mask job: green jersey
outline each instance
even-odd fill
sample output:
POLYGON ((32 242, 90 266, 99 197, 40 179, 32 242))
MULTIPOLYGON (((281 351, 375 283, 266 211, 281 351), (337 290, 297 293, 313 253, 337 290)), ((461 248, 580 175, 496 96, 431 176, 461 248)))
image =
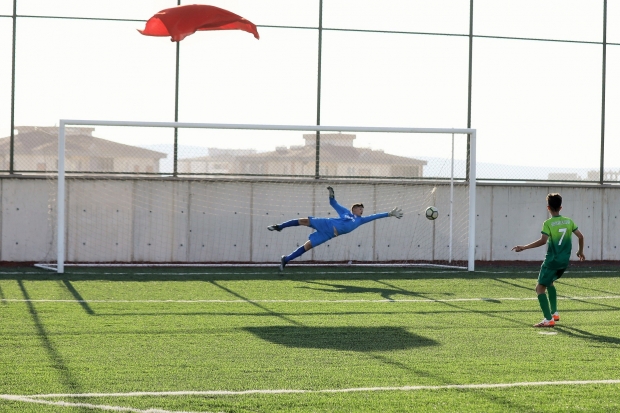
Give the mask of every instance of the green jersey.
POLYGON ((572 246, 572 233, 578 229, 577 225, 570 218, 562 216, 557 216, 549 219, 544 222, 542 228, 541 233, 548 236, 546 256, 543 265, 551 269, 563 269, 567 267, 571 256, 572 246))

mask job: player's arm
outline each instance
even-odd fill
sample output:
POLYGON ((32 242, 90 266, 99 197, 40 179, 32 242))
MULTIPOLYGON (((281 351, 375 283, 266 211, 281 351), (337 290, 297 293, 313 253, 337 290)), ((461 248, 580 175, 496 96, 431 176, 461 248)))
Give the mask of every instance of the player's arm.
POLYGON ((348 214, 350 211, 345 207, 339 204, 335 199, 335 195, 334 191, 332 187, 327 187, 327 188, 329 192, 329 201, 331 206, 335 209, 339 216, 341 216, 344 214, 348 214))
POLYGON ((335 199, 336 198, 330 198, 330 205, 335 209, 339 216, 350 213, 350 211, 345 207, 339 204, 335 199))
POLYGON ((389 216, 389 213, 385 212, 383 213, 379 213, 366 216, 363 216, 359 218, 363 224, 376 220, 376 219, 385 218, 389 216))
POLYGON ((399 219, 402 218, 403 214, 402 209, 397 207, 395 207, 392 211, 388 212, 374 214, 366 216, 361 217, 362 223, 364 224, 371 221, 382 218, 391 217, 395 217, 399 219))
POLYGON ((542 233, 540 239, 529 244, 525 245, 518 245, 512 248, 512 251, 520 252, 525 250, 539 247, 546 244, 548 239, 548 235, 543 233, 542 233))
POLYGON ((579 258, 580 261, 584 261, 585 257, 583 253, 584 245, 584 237, 582 233, 577 229, 573 232, 578 239, 578 243, 579 245, 578 250, 576 254, 579 258))

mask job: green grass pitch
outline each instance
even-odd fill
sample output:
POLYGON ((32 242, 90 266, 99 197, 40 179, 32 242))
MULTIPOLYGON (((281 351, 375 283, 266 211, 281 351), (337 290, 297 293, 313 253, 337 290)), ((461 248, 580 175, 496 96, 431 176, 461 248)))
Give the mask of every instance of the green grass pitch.
POLYGON ((553 330, 532 328, 542 317, 534 291, 537 267, 520 268, 489 267, 473 273, 451 270, 398 268, 324 268, 288 267, 282 277, 275 268, 201 268, 185 269, 69 268, 66 274, 59 275, 34 268, 0 268, 0 412, 81 412, 104 411, 139 412, 428 412, 620 412, 620 287, 617 269, 581 266, 570 269, 557 283, 561 321, 553 330))

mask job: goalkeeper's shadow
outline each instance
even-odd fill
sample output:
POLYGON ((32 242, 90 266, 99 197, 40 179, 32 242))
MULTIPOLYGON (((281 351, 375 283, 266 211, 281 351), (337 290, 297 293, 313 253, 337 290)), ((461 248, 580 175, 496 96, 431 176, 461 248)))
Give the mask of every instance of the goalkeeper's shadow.
POLYGON ((440 343, 432 339, 415 334, 402 327, 384 326, 376 327, 340 326, 335 327, 295 326, 268 326, 264 327, 248 327, 242 328, 257 337, 271 343, 293 348, 303 348, 326 349, 343 351, 374 352, 392 351, 433 346, 438 346, 440 343))

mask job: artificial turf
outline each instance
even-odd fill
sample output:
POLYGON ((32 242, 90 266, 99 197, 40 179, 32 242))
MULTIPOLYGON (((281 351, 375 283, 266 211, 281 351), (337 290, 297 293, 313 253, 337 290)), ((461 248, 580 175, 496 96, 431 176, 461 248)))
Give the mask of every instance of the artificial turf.
POLYGON ((535 329, 531 325, 543 318, 534 291, 537 268, 489 268, 473 273, 451 270, 396 268, 287 268, 283 276, 270 268, 71 269, 60 275, 33 268, 0 268, 0 411, 39 412, 129 411, 254 412, 427 411, 496 412, 620 411, 620 287, 617 270, 581 267, 569 271, 557 283, 561 321, 554 329, 535 329))

